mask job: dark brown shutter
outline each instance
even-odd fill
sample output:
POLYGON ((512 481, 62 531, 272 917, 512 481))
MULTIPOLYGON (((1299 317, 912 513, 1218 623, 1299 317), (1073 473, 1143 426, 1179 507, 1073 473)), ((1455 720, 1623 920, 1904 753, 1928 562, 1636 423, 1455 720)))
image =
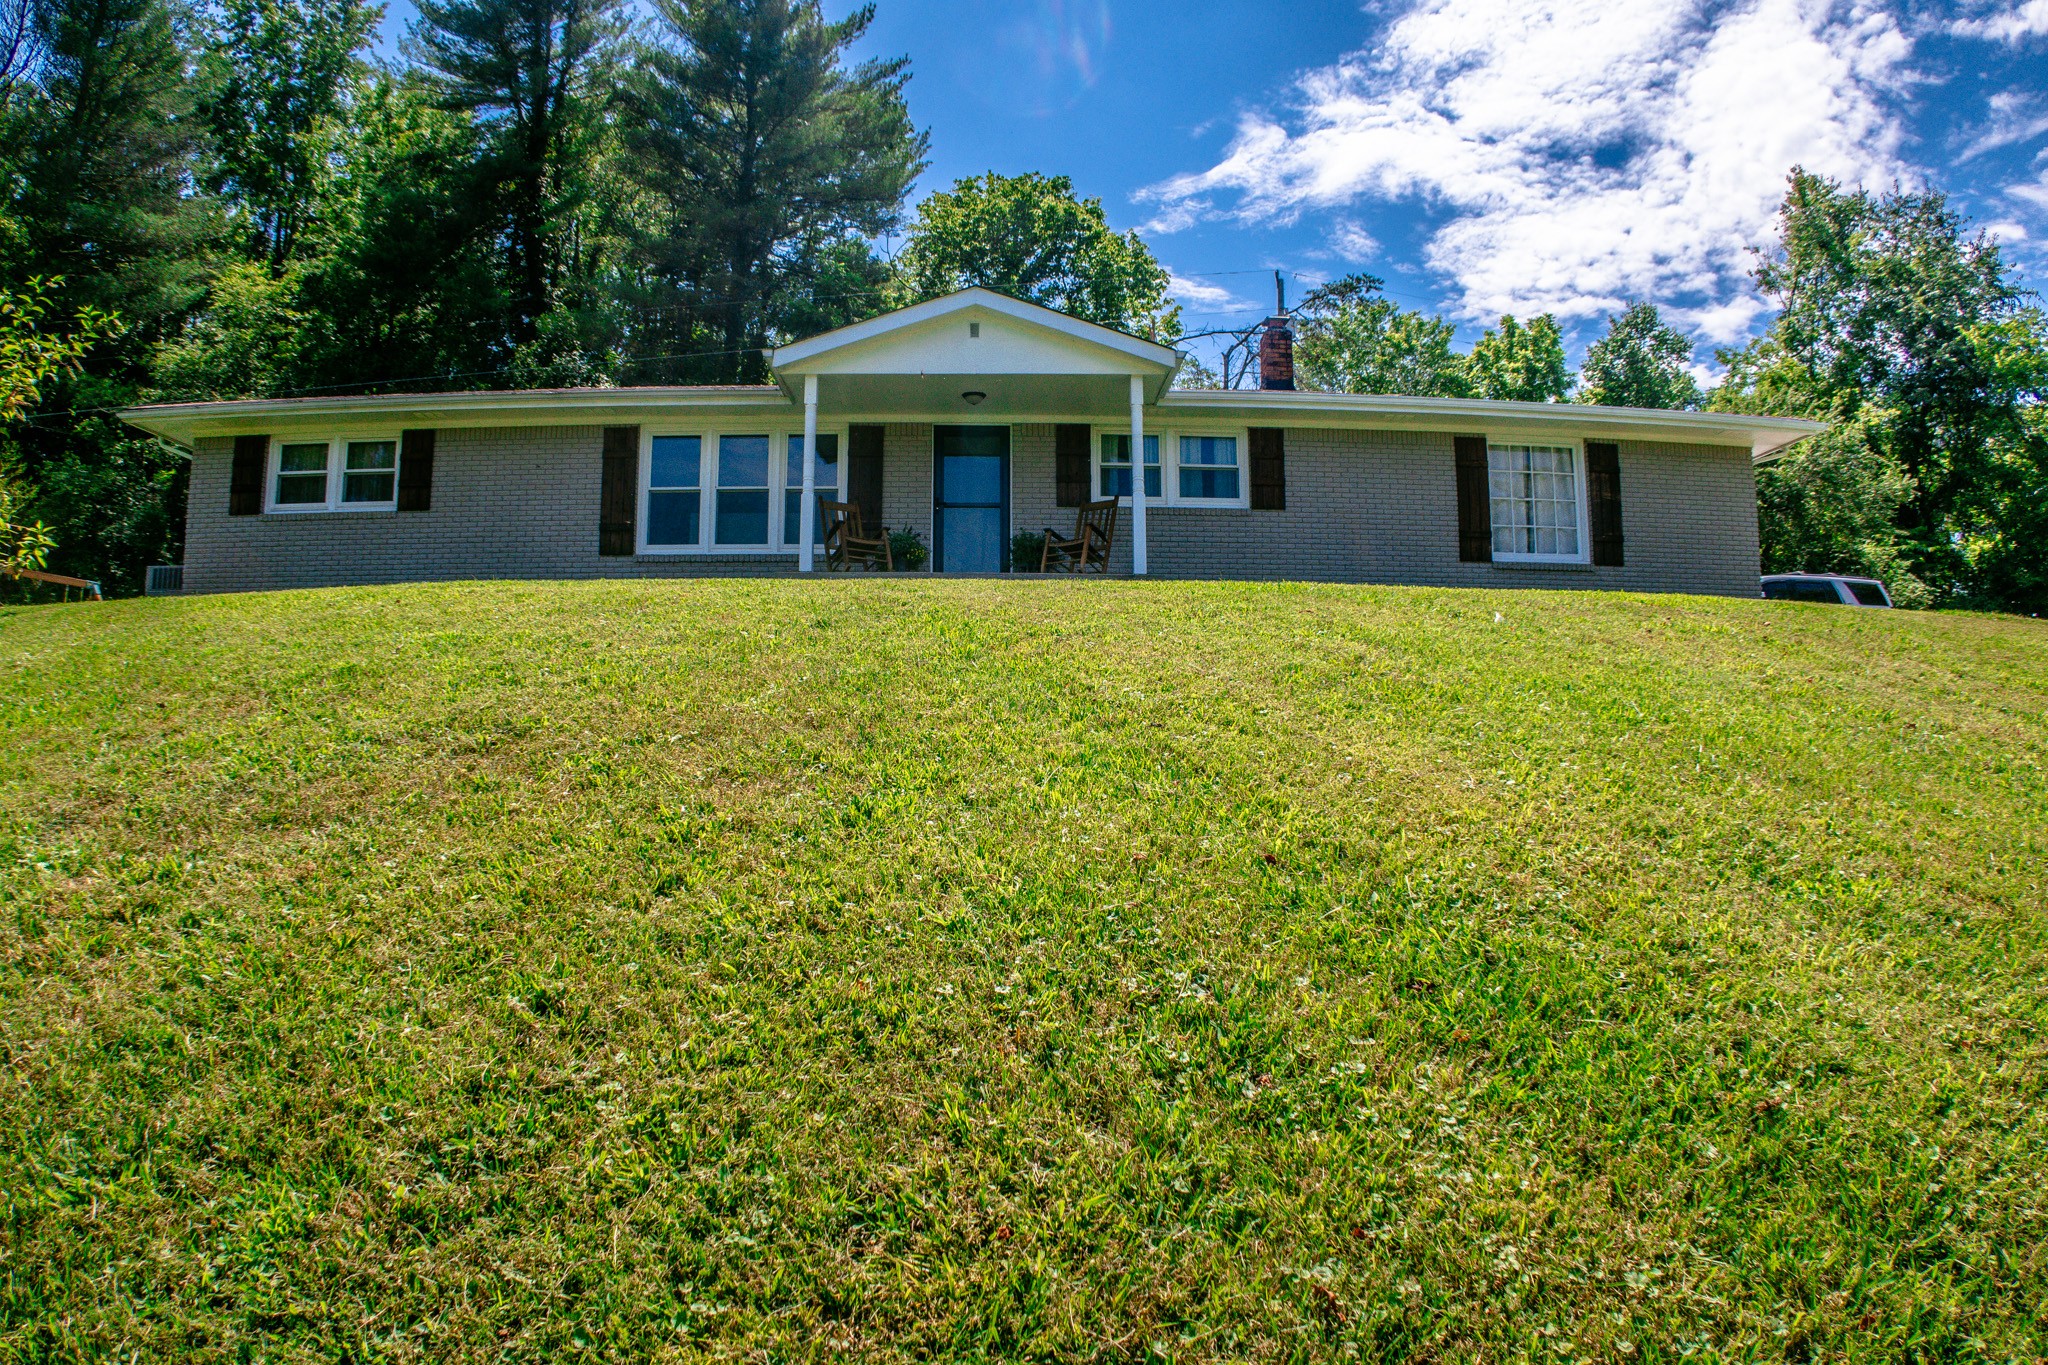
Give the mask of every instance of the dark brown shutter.
POLYGON ((398 484, 397 510, 403 512, 424 512, 430 510, 436 435, 434 429, 413 429, 402 432, 398 484))
POLYGON ((864 528, 871 533, 882 525, 883 491, 883 460, 885 429, 882 425, 855 425, 850 428, 847 461, 845 500, 859 507, 864 528))
POLYGON ((1585 445, 1593 565, 1607 567, 1624 566, 1624 554, 1618 452, 1617 444, 1587 441, 1585 445))
POLYGON ((640 429, 635 425, 603 428, 603 447, 599 552, 601 556, 631 556, 636 550, 637 475, 640 429))
POLYGON ((1491 520, 1488 469, 1488 443, 1484 436, 1458 436, 1454 438, 1456 457, 1456 479, 1459 527, 1459 557, 1462 562, 1491 562, 1491 520))
POLYGON ((1250 428, 1249 433, 1250 487, 1250 506, 1254 509, 1285 510, 1284 431, 1278 428, 1250 428))
POLYGON ((235 437, 230 484, 229 515, 253 515, 261 512, 263 503, 263 488, 270 439, 266 434, 235 437))
POLYGON ((1063 507, 1078 506, 1089 500, 1091 427, 1085 424, 1061 424, 1056 427, 1055 453, 1056 457, 1056 504, 1063 507))

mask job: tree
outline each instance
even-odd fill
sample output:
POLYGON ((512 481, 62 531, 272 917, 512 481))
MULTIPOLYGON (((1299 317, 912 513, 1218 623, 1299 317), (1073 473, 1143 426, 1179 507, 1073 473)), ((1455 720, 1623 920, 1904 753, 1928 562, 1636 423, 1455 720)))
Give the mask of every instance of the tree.
POLYGON ((301 253, 301 241, 324 181, 348 95, 361 78, 360 53, 382 11, 359 0, 219 0, 217 31, 206 65, 212 90, 201 106, 215 145, 210 183, 244 227, 254 258, 264 260, 274 277, 301 253))
POLYGON ((1664 323, 1655 304, 1638 301, 1608 320, 1608 331, 1589 347, 1581 379, 1580 401, 1598 405, 1659 409, 1687 409, 1699 407, 1702 396, 1690 368, 1693 352, 1691 341, 1682 333, 1664 323))
POLYGON ((1502 316, 1497 330, 1488 330, 1475 345, 1468 362, 1475 395, 1484 399, 1535 402, 1563 402, 1570 391, 1573 379, 1566 362, 1561 332, 1553 315, 1543 313, 1524 327, 1511 315, 1502 316))
POLYGON ((1168 342, 1180 335, 1178 309, 1168 302, 1168 274, 1135 231, 1120 235, 1110 229, 1099 199, 1076 199, 1070 178, 1032 173, 1008 177, 993 172, 956 181, 951 189, 930 195, 920 204, 905 246, 897 258, 897 302, 908 304, 978 285, 1121 330, 1168 342))
POLYGON ((434 81, 446 106, 477 118, 487 134, 485 156, 504 211, 512 340, 530 343, 538 334, 539 319, 551 308, 565 252, 566 229, 587 192, 586 176, 599 132, 596 115, 610 84, 607 69, 612 47, 622 31, 621 0, 418 0, 419 18, 410 29, 404 47, 434 81))
MULTIPOLYGON (((52 282, 34 278, 22 293, 0 293, 0 422, 10 426, 32 409, 43 386, 59 375, 75 371, 85 352, 96 342, 116 330, 112 319, 91 309, 81 310, 67 331, 53 332, 44 325, 52 282)), ((0 570, 41 569, 55 541, 42 521, 26 522, 23 508, 30 498, 9 461, 0 461, 0 570)))
POLYGON ((1352 275, 1310 291, 1296 311, 1296 377, 1305 387, 1324 391, 1448 397, 1470 397, 1473 388, 1466 360, 1452 349, 1456 326, 1440 317, 1404 310, 1379 294, 1380 281, 1368 275, 1352 275))
POLYGON ((42 0, 36 10, 34 79, 16 102, 4 147, 8 216, 16 225, 8 264, 10 281, 62 276, 49 295, 53 315, 76 317, 86 311, 118 318, 120 325, 75 372, 57 374, 39 393, 32 419, 12 434, 12 459, 33 516, 51 526, 57 540, 51 567, 103 581, 111 590, 138 587, 144 566, 173 552, 182 515, 183 457, 156 441, 136 441, 104 414, 145 394, 152 348, 175 335, 202 300, 219 224, 208 196, 192 192, 202 129, 194 116, 183 17, 164 0, 42 0))
POLYGON ((640 234, 640 254, 655 282, 650 304, 670 311, 672 324, 653 338, 694 350, 700 327, 711 343, 709 378, 758 380, 765 372, 762 349, 782 325, 834 325, 874 311, 883 275, 865 241, 894 225, 909 185, 923 169, 927 139, 913 128, 904 99, 907 60, 874 60, 849 68, 845 57, 872 23, 873 7, 858 8, 838 23, 825 20, 816 0, 655 0, 655 39, 641 49, 630 82, 626 141, 631 176, 659 209, 654 225, 640 234))
MULTIPOLYGON (((1711 400, 1715 407, 1821 417, 1858 436, 1866 448, 1853 459, 1836 459, 1834 468, 1865 482, 1850 503, 1866 507, 1898 493, 1889 528, 1872 534, 1857 552, 1867 561, 1895 564, 1895 596, 1924 594, 1933 602, 1996 601, 2024 605, 1991 571, 1988 553, 2010 568, 2039 553, 1982 533, 1990 508, 2011 505, 1992 492, 2034 462, 2030 441, 2041 398, 2034 358, 2042 344, 2038 330, 2021 325, 2023 297, 1992 240, 1967 228, 1940 193, 1846 191, 1833 181, 1794 170, 1781 211, 1779 245, 1759 262, 1756 281, 1782 308, 1768 333, 1742 352, 1722 354, 1730 375, 1711 400)), ((1803 538, 1800 528, 1827 521, 1806 503, 1815 487, 1844 498, 1841 488, 1800 477, 1806 463, 1830 457, 1830 443, 1807 443, 1759 477, 1765 541, 1797 561, 1832 552, 1803 538)))

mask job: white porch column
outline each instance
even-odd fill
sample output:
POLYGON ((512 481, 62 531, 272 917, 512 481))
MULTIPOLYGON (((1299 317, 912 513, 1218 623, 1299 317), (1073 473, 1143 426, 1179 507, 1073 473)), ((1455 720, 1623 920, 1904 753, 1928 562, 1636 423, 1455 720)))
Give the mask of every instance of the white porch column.
POLYGON ((799 521, 800 541, 798 565, 800 573, 814 572, 814 542, 817 514, 815 490, 817 426, 818 378, 815 374, 804 376, 804 432, 802 452, 802 488, 799 521))
POLYGON ((1129 379, 1132 485, 1132 563, 1134 575, 1142 576, 1148 574, 1143 413, 1145 390, 1144 377, 1133 374, 1129 379))

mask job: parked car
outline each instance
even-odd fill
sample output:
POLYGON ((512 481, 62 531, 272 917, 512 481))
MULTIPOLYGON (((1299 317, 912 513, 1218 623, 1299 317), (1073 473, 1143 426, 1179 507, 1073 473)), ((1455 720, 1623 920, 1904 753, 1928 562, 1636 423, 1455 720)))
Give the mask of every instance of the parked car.
POLYGON ((1770 575, 1761 578, 1761 596, 1767 599, 1826 603, 1888 608, 1894 606, 1882 582, 1873 579, 1836 575, 1799 573, 1770 575))

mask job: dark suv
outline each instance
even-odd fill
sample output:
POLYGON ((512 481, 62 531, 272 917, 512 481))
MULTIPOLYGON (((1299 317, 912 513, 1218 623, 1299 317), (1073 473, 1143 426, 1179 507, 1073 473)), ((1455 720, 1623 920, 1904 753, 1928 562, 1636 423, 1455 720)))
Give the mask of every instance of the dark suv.
POLYGON ((1761 580, 1761 596, 1767 599, 1799 601, 1887 608, 1894 606, 1882 583, 1874 579, 1836 575, 1799 573, 1764 576, 1761 580))

